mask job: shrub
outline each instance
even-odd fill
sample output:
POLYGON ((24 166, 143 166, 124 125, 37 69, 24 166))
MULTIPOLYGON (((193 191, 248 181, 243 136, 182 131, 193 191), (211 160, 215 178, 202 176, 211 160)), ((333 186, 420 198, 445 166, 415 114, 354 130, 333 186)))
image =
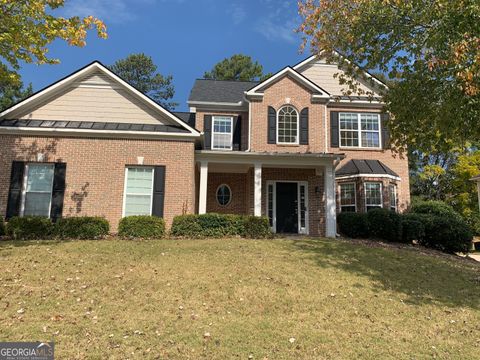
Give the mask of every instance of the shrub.
POLYGON ((245 229, 244 216, 238 215, 228 215, 212 213, 207 214, 197 215, 183 215, 175 217, 172 224, 171 233, 172 236, 190 237, 194 238, 203 237, 216 237, 233 236, 237 235, 244 236, 245 229))
POLYGON ((410 209, 409 213, 426 214, 451 217, 461 220, 460 214, 455 211, 451 206, 441 201, 436 201, 430 200, 432 201, 418 201, 413 204, 410 209))
POLYGON ((244 233, 245 237, 250 238, 266 238, 272 236, 272 233, 270 227, 269 220, 267 217, 247 216, 244 220, 244 233))
POLYGON ((453 217, 434 215, 424 215, 422 218, 425 229, 425 235, 418 241, 421 245, 448 253, 467 252, 470 248, 473 236, 466 222, 460 219, 453 217))
POLYGON ((5 224, 3 218, 0 218, 0 236, 6 235, 5 234, 5 224))
POLYGON ((164 236, 165 232, 165 223, 164 219, 159 217, 153 216, 127 216, 120 220, 119 226, 118 235, 125 238, 149 239, 156 238, 160 238, 164 236))
POLYGON ((371 210, 367 213, 368 227, 370 236, 388 241, 399 241, 401 237, 402 226, 399 214, 387 209, 380 208, 371 210))
POLYGON ((367 218, 367 214, 363 213, 346 212, 342 212, 337 216, 337 220, 340 233, 345 236, 353 238, 367 238, 369 235, 369 231, 367 218))
POLYGON ((59 219, 55 225, 55 237, 62 239, 98 239, 108 235, 110 227, 108 222, 105 218, 99 217, 69 217, 65 218, 59 219))
POLYGON ((10 237, 14 239, 25 240, 44 239, 48 239, 52 237, 53 231, 54 226, 49 218, 37 216, 26 216, 24 217, 12 217, 8 222, 6 226, 6 234, 10 237))
POLYGON ((402 231, 401 242, 404 243, 411 244, 413 240, 420 241, 425 235, 425 227, 423 223, 422 217, 429 215, 415 214, 407 214, 401 215, 401 219, 402 231))
POLYGON ((468 225, 473 235, 477 236, 480 235, 480 213, 478 212, 472 212, 467 215, 463 217, 465 221, 468 225))

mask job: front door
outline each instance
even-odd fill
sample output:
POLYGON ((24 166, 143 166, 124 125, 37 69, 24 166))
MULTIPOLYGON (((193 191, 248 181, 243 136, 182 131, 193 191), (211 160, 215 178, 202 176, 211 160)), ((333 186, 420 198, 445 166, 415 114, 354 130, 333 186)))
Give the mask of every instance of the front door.
POLYGON ((276 182, 276 231, 280 233, 298 233, 298 184, 295 182, 276 182))

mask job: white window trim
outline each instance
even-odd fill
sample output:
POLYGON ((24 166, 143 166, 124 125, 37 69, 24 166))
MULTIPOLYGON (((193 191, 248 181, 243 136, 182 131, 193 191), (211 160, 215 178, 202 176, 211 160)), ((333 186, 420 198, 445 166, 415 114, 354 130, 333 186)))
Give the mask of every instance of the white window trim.
POLYGON ((221 183, 217 188, 215 194, 215 198, 218 205, 222 207, 226 207, 226 206, 230 205, 230 204, 232 200, 233 194, 231 189, 229 185, 224 183, 221 183), (228 202, 225 204, 220 204, 220 202, 218 200, 218 193, 219 189, 223 186, 224 186, 228 188, 230 193, 230 197, 228 202))
POLYGON ((341 183, 339 184, 340 202, 340 212, 344 211, 343 210, 342 208, 343 206, 347 207, 355 206, 355 212, 357 212, 357 198, 356 183, 354 182, 344 182, 346 183, 341 183), (342 199, 341 198, 342 195, 341 188, 342 185, 348 185, 350 184, 354 186, 354 204, 352 205, 342 205, 341 202, 342 199))
MULTIPOLYGON (((26 163, 24 169, 23 182, 22 187, 21 200, 20 213, 20 217, 24 217, 25 208, 26 196, 27 192, 26 190, 27 186, 28 174, 29 165, 33 164, 35 165, 39 164, 40 165, 48 165, 52 167, 55 172, 55 168, 54 164, 44 163, 26 163)), ((51 186, 50 199, 48 209, 48 216, 46 217, 50 218, 51 216, 51 209, 53 194, 53 186, 55 175, 52 178, 51 186)))
MULTIPOLYGON (((216 150, 225 151, 231 151, 233 148, 233 130, 234 132, 233 125, 233 116, 212 116, 212 134, 211 145, 212 149, 216 150), (230 136, 230 147, 228 148, 221 148, 215 147, 215 127, 214 127, 216 119, 220 119, 224 120, 225 119, 229 119, 231 127, 230 136)), ((220 134, 227 134, 225 133, 217 133, 220 134)))
POLYGON ((268 210, 269 201, 268 186, 272 185, 273 188, 272 215, 273 216, 272 223, 273 226, 271 228, 274 233, 276 233, 276 205, 277 201, 276 196, 276 182, 285 183, 297 183, 297 221, 298 234, 309 234, 309 217, 310 213, 309 206, 309 193, 308 182, 304 181, 273 180, 266 182, 266 202, 265 206, 267 217, 269 208, 268 210), (305 228, 301 227, 300 200, 300 186, 305 186, 305 205, 306 209, 305 216, 305 228))
POLYGON ((398 206, 398 192, 397 185, 393 184, 389 184, 389 205, 390 209, 395 211, 396 212, 397 212, 398 206), (391 205, 391 201, 390 194, 391 196, 390 189, 392 186, 394 190, 393 192, 395 197, 395 205, 393 206, 391 205))
POLYGON ((372 207, 378 207, 383 208, 383 184, 380 182, 370 181, 364 183, 364 187, 365 205, 365 211, 367 211, 367 207, 371 206, 372 207), (377 205, 379 204, 368 204, 367 201, 367 189, 366 184, 379 184, 380 186, 380 206, 377 205))
POLYGON ((381 125, 382 127, 381 121, 380 114, 367 113, 361 112, 340 112, 338 122, 339 120, 338 126, 339 130, 339 147, 347 149, 358 149, 375 150, 382 149, 382 130, 381 125), (362 138, 361 136, 362 132, 378 132, 374 130, 361 130, 361 115, 363 114, 376 115, 378 120, 378 125, 379 131, 378 129, 379 139, 379 147, 366 147, 362 146, 362 138), (341 129, 340 122, 340 114, 353 114, 357 115, 357 123, 358 127, 356 131, 357 131, 358 135, 358 146, 342 146, 342 131, 354 132, 354 130, 341 129))
MULTIPOLYGON (((144 169, 149 168, 147 169, 152 169, 152 191, 150 197, 150 216, 152 215, 153 207, 153 201, 154 179, 155 171, 154 167, 148 166, 127 166, 126 168, 125 166, 124 181, 124 188, 123 199, 122 214, 122 218, 125 217, 126 202, 127 192, 126 194, 127 189, 128 173, 128 169, 135 168, 140 168, 144 169)), ((144 194, 130 194, 133 195, 146 195, 144 194)))
POLYGON ((300 118, 298 110, 292 105, 284 105, 277 110, 276 117, 276 144, 283 145, 299 145, 300 129, 300 118), (281 142, 277 139, 279 139, 279 112, 286 107, 290 107, 296 112, 297 116, 297 129, 296 142, 281 142))

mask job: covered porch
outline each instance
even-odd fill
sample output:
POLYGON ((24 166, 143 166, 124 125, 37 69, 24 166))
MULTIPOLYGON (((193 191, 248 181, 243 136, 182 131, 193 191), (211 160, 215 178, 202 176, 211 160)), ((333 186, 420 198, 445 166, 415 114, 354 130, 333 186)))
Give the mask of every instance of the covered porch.
POLYGON ((197 210, 200 215, 209 212, 267 216, 273 231, 277 233, 292 233, 334 237, 336 236, 335 165, 343 156, 328 154, 307 154, 232 152, 198 150, 196 154, 197 174, 196 185, 198 200, 197 210))

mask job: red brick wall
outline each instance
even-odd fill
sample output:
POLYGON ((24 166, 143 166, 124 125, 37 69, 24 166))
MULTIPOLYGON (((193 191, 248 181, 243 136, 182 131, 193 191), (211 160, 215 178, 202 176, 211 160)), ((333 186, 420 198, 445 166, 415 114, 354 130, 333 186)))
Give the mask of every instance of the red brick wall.
POLYGON ((207 198, 207 212, 211 212, 229 214, 248 214, 247 203, 247 174, 243 173, 208 173, 207 198), (218 187, 223 184, 225 184, 229 186, 231 190, 231 200, 229 204, 223 206, 218 203, 216 198, 216 194, 218 187))
POLYGON ((252 116, 251 117, 253 131, 251 135, 251 150, 258 152, 266 151, 285 152, 324 152, 325 148, 324 139, 324 114, 325 104, 311 103, 311 92, 297 82, 288 77, 285 77, 268 87, 264 92, 263 100, 259 101, 253 101, 251 105, 252 116), (268 121, 268 107, 272 106, 278 111, 283 105, 290 105, 296 108, 299 113, 305 107, 309 107, 309 145, 280 145, 267 143, 268 121))
POLYGON ((77 216, 86 215, 106 217, 110 222, 112 231, 116 231, 118 223, 122 215, 125 169, 125 165, 136 165, 138 156, 144 157, 144 165, 166 165, 165 204, 164 213, 168 227, 174 216, 184 212, 193 213, 195 208, 194 144, 190 141, 169 141, 109 139, 0 136, 1 151, 0 160, 0 214, 5 216, 12 160, 36 162, 37 153, 45 153, 46 162, 62 161, 67 163, 66 186, 64 205, 64 216, 77 216))
MULTIPOLYGON (((347 157, 338 165, 337 169, 338 169, 349 160, 352 159, 379 160, 399 175, 401 179, 398 183, 398 188, 399 210, 402 211, 406 210, 410 202, 410 188, 409 179, 408 160, 406 156, 401 156, 389 150, 348 150, 340 148, 333 148, 329 147, 327 151, 334 153, 344 153, 347 157)), ((328 123, 330 124, 330 111, 353 112, 375 112, 375 110, 369 109, 348 108, 344 107, 328 107, 328 123)), ((328 135, 328 139, 330 144, 330 125, 327 127, 328 135)))

